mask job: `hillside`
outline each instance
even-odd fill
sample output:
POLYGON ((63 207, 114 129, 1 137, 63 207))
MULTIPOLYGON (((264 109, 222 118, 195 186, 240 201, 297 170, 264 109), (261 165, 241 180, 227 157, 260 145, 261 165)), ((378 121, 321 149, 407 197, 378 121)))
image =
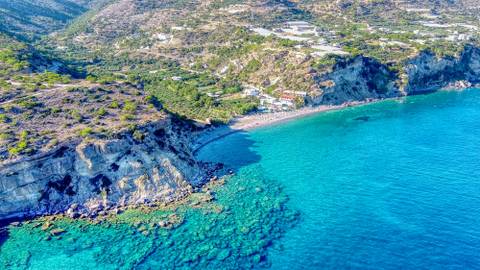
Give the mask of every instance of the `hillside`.
POLYGON ((0 0, 0 31, 17 37, 24 40, 31 40, 51 32, 61 29, 71 20, 87 11, 94 4, 96 5, 102 1, 84 0, 0 0))
POLYGON ((283 106, 294 107, 302 106, 306 102, 305 95, 321 95, 323 82, 316 80, 322 73, 330 71, 338 59, 359 55, 370 57, 390 66, 392 70, 402 73, 402 65, 422 51, 430 50, 441 56, 458 56, 464 45, 477 43, 479 23, 473 10, 477 7, 472 1, 401 1, 397 0, 365 1, 346 0, 332 1, 317 0, 289 1, 218 1, 151 1, 119 0, 111 3, 96 12, 90 12, 76 20, 67 30, 44 41, 41 46, 53 54, 70 62, 81 62, 85 72, 100 81, 132 78, 160 99, 167 109, 189 118, 201 120, 210 119, 226 121, 240 112, 248 112, 251 105, 241 109, 230 103, 245 104, 240 91, 260 92, 271 97, 260 101, 260 107, 268 110, 283 106), (282 105, 263 104, 283 97, 287 99, 282 105), (189 89, 182 92, 178 89, 189 89))
POLYGON ((446 71, 447 67, 476 74, 475 68, 468 66, 466 54, 477 60, 476 50, 465 51, 469 46, 478 44, 480 27, 473 2, 461 1, 406 1, 392 0, 358 1, 351 0, 327 1, 321 0, 283 1, 263 0, 225 1, 171 0, 167 1, 135 0, 111 1, 26 1, 0 2, 2 10, 10 10, 10 18, 23 16, 25 20, 7 19, 9 24, 2 25, 7 33, 18 31, 17 39, 5 34, 0 36, 0 125, 2 129, 0 159, 9 159, 52 149, 62 141, 75 137, 104 137, 125 130, 135 131, 135 124, 154 121, 153 117, 164 113, 206 124, 226 123, 238 116, 253 112, 289 111, 308 105, 327 105, 394 97, 436 87, 458 80, 476 81, 470 76, 462 76, 446 71), (35 28, 41 18, 20 12, 38 7, 51 24, 41 24, 42 28, 35 28), (65 131, 47 132, 60 122, 65 131), (422 68, 411 69, 412 63, 422 68))

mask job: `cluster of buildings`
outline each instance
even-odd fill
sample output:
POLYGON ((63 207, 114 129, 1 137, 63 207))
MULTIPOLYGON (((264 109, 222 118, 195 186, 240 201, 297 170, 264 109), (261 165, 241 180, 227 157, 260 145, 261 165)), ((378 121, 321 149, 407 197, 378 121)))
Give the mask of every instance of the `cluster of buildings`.
POLYGON ((264 28, 252 27, 249 29, 262 36, 268 36, 272 35, 282 39, 290 40, 300 42, 303 44, 296 47, 300 48, 305 46, 314 50, 311 56, 318 57, 322 57, 328 54, 343 55, 349 54, 333 44, 328 44, 327 40, 335 39, 336 35, 335 31, 322 31, 316 26, 304 21, 289 21, 284 23, 281 28, 270 30, 264 28))
POLYGON ((260 102, 259 110, 263 112, 270 112, 287 111, 295 109, 298 100, 306 99, 307 93, 302 91, 297 91, 285 90, 279 91, 280 95, 279 97, 275 97, 265 93, 258 88, 252 86, 248 86, 243 90, 243 95, 258 98, 260 102))
POLYGON ((421 15, 426 20, 418 21, 417 24, 431 30, 420 31, 415 29, 414 34, 418 36, 425 37, 424 39, 418 39, 417 42, 424 43, 429 40, 430 41, 445 40, 455 42, 468 41, 473 38, 474 34, 478 32, 479 28, 478 26, 464 23, 446 23, 442 22, 441 17, 434 12, 429 8, 419 8, 406 1, 396 1, 399 7, 407 12, 421 15), (439 33, 435 33, 435 30, 444 30, 439 33))

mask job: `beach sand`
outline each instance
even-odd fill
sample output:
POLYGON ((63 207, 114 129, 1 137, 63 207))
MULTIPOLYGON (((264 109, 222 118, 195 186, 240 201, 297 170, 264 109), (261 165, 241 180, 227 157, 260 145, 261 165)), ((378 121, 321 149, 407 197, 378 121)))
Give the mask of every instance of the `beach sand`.
POLYGON ((252 130, 258 128, 277 124, 315 114, 328 111, 342 109, 347 107, 356 106, 374 102, 378 100, 369 100, 371 101, 355 102, 351 102, 340 105, 325 105, 310 107, 305 107, 296 110, 268 113, 259 113, 242 116, 232 120, 230 124, 222 126, 210 128, 199 133, 196 138, 193 147, 195 153, 208 144, 219 139, 238 132, 252 130))

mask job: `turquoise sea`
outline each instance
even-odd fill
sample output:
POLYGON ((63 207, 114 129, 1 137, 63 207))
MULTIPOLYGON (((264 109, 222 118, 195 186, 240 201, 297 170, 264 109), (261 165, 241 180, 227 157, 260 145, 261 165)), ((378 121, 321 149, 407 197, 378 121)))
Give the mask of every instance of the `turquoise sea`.
POLYGON ((0 269, 238 269, 267 267, 276 269, 480 269, 480 90, 472 89, 460 92, 441 92, 328 112, 244 133, 237 133, 210 144, 201 150, 199 157, 205 160, 222 162, 236 170, 235 176, 227 178, 224 185, 216 184, 178 207, 149 211, 131 210, 110 221, 98 224, 64 219, 50 221, 47 229, 44 221, 35 221, 11 227, 0 242, 0 269), (156 225, 166 220, 173 222, 172 228, 162 228, 156 225), (204 200, 210 194, 216 197, 214 201, 204 200), (52 233, 52 229, 61 229, 61 233, 52 233))

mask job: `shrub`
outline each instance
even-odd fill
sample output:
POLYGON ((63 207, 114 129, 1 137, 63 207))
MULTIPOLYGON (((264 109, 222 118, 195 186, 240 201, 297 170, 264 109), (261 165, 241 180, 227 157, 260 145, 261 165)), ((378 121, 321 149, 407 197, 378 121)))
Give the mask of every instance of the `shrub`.
POLYGON ((8 150, 9 154, 12 156, 18 155, 19 154, 27 149, 28 145, 28 132, 24 130, 20 134, 20 139, 16 146, 10 147, 8 150))
POLYGON ((120 120, 122 121, 126 121, 133 120, 136 118, 133 115, 129 114, 123 114, 120 116, 120 120))
POLYGON ((61 112, 61 109, 57 107, 53 108, 51 108, 51 113, 55 113, 53 114, 61 112))
POLYGON ((107 113, 106 109, 102 107, 103 108, 101 108, 96 111, 96 115, 100 117, 105 116, 107 113))
POLYGON ((145 97, 145 101, 149 104, 152 105, 157 108, 161 108, 162 106, 160 102, 157 97, 156 97, 152 95, 149 95, 145 97))
POLYGON ((11 88, 11 84, 6 81, 2 79, 0 79, 0 90, 10 90, 11 88))
POLYGON ((77 122, 81 122, 83 121, 83 117, 80 113, 79 111, 75 110, 74 109, 71 113, 72 118, 76 120, 77 122))
POLYGON ((134 102, 126 100, 124 104, 123 109, 125 112, 134 113, 137 109, 137 104, 134 102))
POLYGON ((26 141, 19 141, 17 145, 8 149, 9 154, 12 156, 18 155, 19 154, 25 150, 27 148, 28 144, 26 141))
POLYGON ((17 103, 18 105, 26 109, 32 109, 36 107, 42 105, 40 104, 42 103, 31 100, 22 100, 17 103))
POLYGON ((0 133, 0 141, 5 141, 9 139, 10 139, 11 135, 10 137, 10 134, 6 133, 0 133))
POLYGON ((6 123, 10 120, 9 119, 5 114, 0 114, 0 123, 6 123))
POLYGON ((110 105, 109 107, 113 109, 118 109, 120 106, 118 102, 119 101, 113 101, 110 105))
POLYGON ((138 130, 135 130, 133 134, 133 138, 138 141, 143 141, 145 137, 145 134, 138 130))
POLYGON ((85 138, 86 137, 93 133, 93 132, 92 128, 88 127, 85 128, 81 130, 80 130, 79 134, 80 136, 85 138))
POLYGON ((25 130, 23 130, 20 134, 20 139, 22 140, 26 140, 28 136, 28 132, 25 130))
POLYGON ((256 59, 252 59, 246 66, 244 70, 244 72, 251 73, 256 71, 260 69, 262 65, 261 62, 256 59))

